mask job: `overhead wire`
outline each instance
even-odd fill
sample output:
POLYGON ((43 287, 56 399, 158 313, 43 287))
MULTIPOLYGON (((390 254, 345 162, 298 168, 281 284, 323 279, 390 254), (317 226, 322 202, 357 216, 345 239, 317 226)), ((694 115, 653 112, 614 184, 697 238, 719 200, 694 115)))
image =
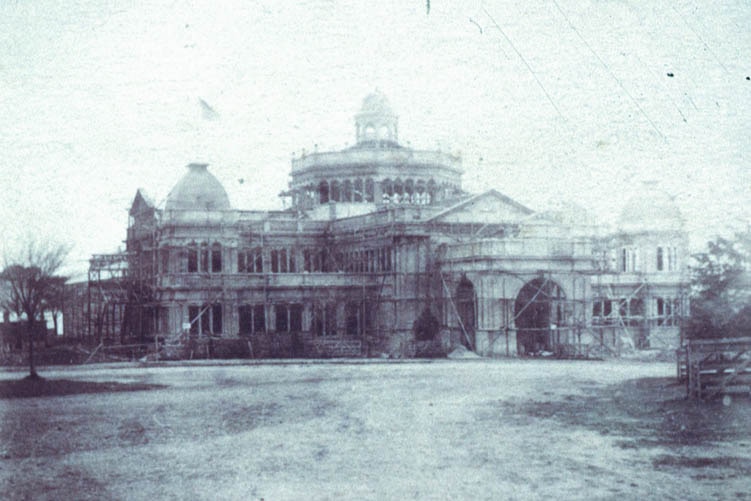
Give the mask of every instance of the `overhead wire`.
POLYGON ((662 133, 655 123, 638 102, 625 87, 622 82, 613 72, 609 66, 599 55, 573 24, 570 19, 561 8, 557 0, 552 1, 558 11, 565 20, 570 28, 582 42, 589 51, 598 61, 611 77, 617 84, 650 125, 658 134, 664 141, 667 137, 662 133))
MULTIPOLYGON (((674 99, 670 95, 670 94, 666 92, 665 95, 670 102, 674 107, 680 115, 683 121, 683 122, 687 123, 688 121, 686 117, 674 99)), ((651 74, 655 81, 660 81, 648 66, 638 55, 639 54, 634 53, 634 56, 639 63, 651 74)), ((661 84, 664 90, 664 86, 661 82, 661 84)))
POLYGON ((560 117, 565 119, 565 118, 551 96, 546 89, 530 65, 508 36, 494 18, 483 5, 482 9, 485 14, 491 21, 499 31, 526 67, 535 80, 537 84, 545 95, 552 106, 560 117))
POLYGON ((671 6, 672 10, 680 17, 683 22, 702 44, 715 60, 722 68, 726 73, 730 73, 726 66, 722 62, 707 43, 704 40, 700 35, 688 22, 685 18, 675 7, 676 6, 671 6))

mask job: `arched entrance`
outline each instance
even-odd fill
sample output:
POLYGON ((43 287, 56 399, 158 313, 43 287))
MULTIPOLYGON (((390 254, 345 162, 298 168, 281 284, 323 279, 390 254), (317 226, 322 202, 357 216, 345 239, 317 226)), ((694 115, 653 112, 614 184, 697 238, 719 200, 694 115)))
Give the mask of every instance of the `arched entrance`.
POLYGON ((564 318, 563 302, 565 298, 563 291, 559 285, 549 279, 537 278, 524 285, 516 298, 514 310, 514 317, 517 330, 517 346, 520 354, 533 354, 545 351, 554 351, 556 342, 554 335, 557 328, 563 324, 564 318))
POLYGON ((471 350, 475 350, 476 304, 476 298, 474 285, 464 276, 457 287, 456 298, 456 306, 459 317, 461 321, 460 329, 462 330, 460 338, 463 345, 471 350))

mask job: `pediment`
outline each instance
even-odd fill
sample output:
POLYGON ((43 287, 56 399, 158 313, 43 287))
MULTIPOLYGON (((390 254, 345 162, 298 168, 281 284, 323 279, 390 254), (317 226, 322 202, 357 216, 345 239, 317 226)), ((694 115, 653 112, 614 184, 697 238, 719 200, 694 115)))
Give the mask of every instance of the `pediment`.
POLYGON ((457 223, 471 223, 490 224, 514 222, 533 214, 532 210, 494 190, 490 190, 481 194, 473 196, 450 207, 431 218, 430 221, 434 222, 457 223))

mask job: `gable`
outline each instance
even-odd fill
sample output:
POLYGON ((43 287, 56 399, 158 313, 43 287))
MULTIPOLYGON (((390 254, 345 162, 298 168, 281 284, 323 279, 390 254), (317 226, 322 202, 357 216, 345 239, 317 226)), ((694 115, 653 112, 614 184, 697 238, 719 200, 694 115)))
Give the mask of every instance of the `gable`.
POLYGON ((154 210, 154 205, 148 196, 144 193, 142 189, 138 189, 135 196, 130 209, 129 214, 132 216, 140 215, 145 213, 149 213, 154 210))
POLYGON ((511 222, 517 221, 532 214, 531 210, 492 189, 491 191, 472 197, 434 216, 430 221, 452 223, 474 223, 489 224, 511 222))

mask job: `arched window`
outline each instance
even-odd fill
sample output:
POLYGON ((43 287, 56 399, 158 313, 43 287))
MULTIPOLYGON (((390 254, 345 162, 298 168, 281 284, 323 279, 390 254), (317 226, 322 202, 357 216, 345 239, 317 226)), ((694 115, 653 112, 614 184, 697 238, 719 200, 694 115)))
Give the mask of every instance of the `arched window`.
POLYGON ((404 185, 401 179, 399 178, 398 178, 394 181, 394 185, 393 192, 400 195, 404 193, 404 185))
POLYGON ((411 179, 406 179, 405 184, 404 192, 405 196, 404 199, 405 203, 415 203, 415 200, 413 196, 415 192, 414 181, 411 179))
POLYGON ((456 298, 455 302, 458 315, 461 321, 460 327, 462 331, 461 343, 470 349, 474 349, 475 337, 474 339, 477 309, 476 304, 476 296, 473 283, 463 276, 456 290, 456 298))
POLYGON ((425 204, 426 186, 424 180, 418 180, 415 185, 416 199, 418 204, 425 204))
POLYGON ((198 272, 199 266, 198 250, 195 243, 191 243, 190 247, 188 248, 187 255, 187 272, 192 273, 198 272))
POLYGON ((385 195, 389 196, 393 195, 393 184, 391 180, 392 179, 387 178, 382 181, 382 193, 385 195))
POLYGON ((279 251, 276 249, 272 249, 270 252, 271 272, 274 273, 278 273, 280 272, 279 263, 279 251))
POLYGON ((347 202, 353 202, 353 190, 352 183, 348 178, 343 184, 342 201, 347 202))
POLYGON ((620 271, 625 272, 630 272, 639 271, 639 257, 638 248, 634 247, 624 247, 620 249, 620 271))
POLYGON ((160 272, 164 274, 169 273, 170 251, 168 247, 163 247, 159 249, 160 261, 160 272))
POLYGON ((374 200, 374 182, 372 178, 368 178, 365 182, 365 201, 368 202, 373 202, 374 200))
POLYGON ((663 247, 659 246, 656 251, 656 267, 657 271, 664 271, 665 267, 664 251, 663 247))
POLYGON ((218 243, 214 243, 211 250, 211 272, 217 273, 222 271, 222 256, 221 245, 218 243))
POLYGON ((199 252, 199 272, 209 272, 209 251, 208 244, 204 242, 201 246, 199 252))
POLYGON ((371 124, 367 124, 365 128, 365 135, 364 133, 365 140, 371 140, 371 141, 376 139, 376 131, 375 127, 371 124))
POLYGON ((404 187, 403 183, 401 179, 397 178, 394 182, 393 191, 392 201, 395 203, 401 203, 403 200, 404 187))
POLYGON ((287 250, 285 249, 280 249, 278 254, 279 258, 279 272, 282 273, 286 273, 290 270, 288 269, 287 250))
POLYGON ((438 187, 433 179, 430 179, 427 184, 427 189, 428 197, 429 195, 428 203, 432 203, 436 201, 436 195, 438 191, 438 187))
POLYGON ((355 180, 354 185, 353 202, 363 202, 363 184, 362 179, 359 178, 355 180))
POLYGON ((340 183, 337 181, 332 181, 330 185, 330 199, 331 201, 340 202, 341 200, 340 183))

